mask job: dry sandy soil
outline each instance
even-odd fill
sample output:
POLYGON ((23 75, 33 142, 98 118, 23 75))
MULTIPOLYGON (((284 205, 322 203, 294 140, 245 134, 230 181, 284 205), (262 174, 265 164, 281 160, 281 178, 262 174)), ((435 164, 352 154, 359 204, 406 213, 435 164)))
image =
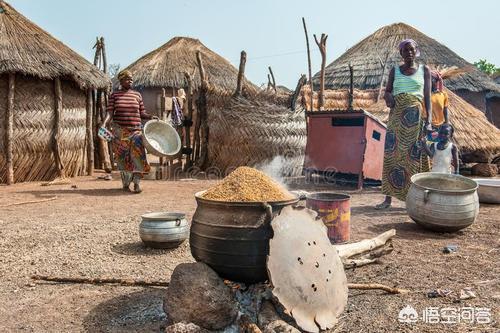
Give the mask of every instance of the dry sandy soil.
MULTIPOLYGON (((138 228, 141 213, 155 211, 184 211, 190 221, 196 207, 193 194, 212 185, 214 180, 158 181, 144 181, 144 193, 138 195, 121 192, 119 180, 108 181, 98 180, 94 177, 82 177, 73 180, 73 184, 43 187, 39 183, 19 184, 0 188, 0 332, 160 332, 166 320, 162 310, 162 297, 165 289, 99 285, 36 283, 29 278, 33 274, 64 276, 132 278, 168 280, 176 264, 193 261, 187 241, 175 250, 154 250, 143 247, 138 236, 138 228), (58 196, 55 200, 43 203, 5 207, 6 204, 51 197, 58 196)), ((389 295, 379 291, 351 291, 347 308, 334 332, 498 332, 500 328, 500 206, 482 205, 479 217, 475 224, 463 231, 453 234, 438 234, 425 231, 410 221, 401 202, 392 210, 381 212, 371 208, 383 198, 377 191, 368 189, 361 192, 352 191, 352 241, 372 237, 392 228, 397 230, 393 253, 383 258, 382 263, 358 268, 348 272, 348 281, 355 283, 377 282, 412 290, 408 295, 389 295), (427 307, 452 307, 459 310, 464 307, 490 308, 492 322, 488 324, 424 324, 421 320, 415 324, 398 323, 398 313, 408 304, 420 312, 427 307), (438 288, 447 288, 457 292, 464 287, 473 287, 478 297, 455 304, 452 297, 440 298, 427 298, 427 291, 438 288), (459 248, 457 253, 443 255, 442 248, 449 244, 456 244, 459 248)), ((333 185, 304 185, 299 183, 294 188, 310 190, 331 190, 333 185)))

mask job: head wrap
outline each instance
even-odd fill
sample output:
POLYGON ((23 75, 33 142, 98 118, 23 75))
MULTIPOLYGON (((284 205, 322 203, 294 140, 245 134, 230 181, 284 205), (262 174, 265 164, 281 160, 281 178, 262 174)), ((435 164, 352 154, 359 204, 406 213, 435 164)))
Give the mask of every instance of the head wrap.
POLYGON ((125 70, 121 71, 118 75, 118 80, 122 81, 120 80, 127 78, 132 78, 132 73, 128 70, 125 70))
POLYGON ((436 81, 436 90, 439 91, 443 91, 444 83, 443 84, 443 79, 441 75, 438 71, 432 71, 431 73, 432 79, 436 81))
POLYGON ((404 48, 407 44, 413 44, 416 50, 416 52, 415 56, 418 57, 420 56, 420 51, 417 43, 412 39, 405 39, 399 43, 399 48, 400 54, 404 48))

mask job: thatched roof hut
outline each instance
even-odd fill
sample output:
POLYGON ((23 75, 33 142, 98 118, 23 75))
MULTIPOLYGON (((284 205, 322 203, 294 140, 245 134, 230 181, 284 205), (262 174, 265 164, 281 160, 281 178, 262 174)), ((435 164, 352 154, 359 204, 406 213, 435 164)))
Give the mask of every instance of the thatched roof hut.
MULTIPOLYGON (((447 47, 405 23, 395 23, 381 28, 352 47, 325 68, 325 89, 343 89, 349 87, 350 80, 349 63, 354 67, 353 83, 355 88, 364 90, 369 89, 378 89, 381 84, 385 85, 390 69, 402 61, 397 47, 402 39, 411 38, 418 42, 421 53, 420 61, 435 68, 450 67, 470 67, 471 71, 462 75, 453 77, 445 80, 445 84, 448 88, 466 99, 482 111, 486 111, 486 103, 485 94, 492 91, 500 91, 500 86, 484 73, 476 68, 447 47)), ((314 77, 313 81, 315 85, 319 85, 319 72, 314 77)))
POLYGON ((87 129, 89 111, 87 107, 87 98, 91 88, 107 89, 110 84, 110 79, 82 57, 19 13, 4 1, 0 1, 0 120, 0 183, 7 183, 37 180, 49 180, 58 175, 73 176, 84 174, 86 166, 86 151, 87 129))
MULTIPOLYGON (((500 130, 490 123, 482 112, 471 105, 450 90, 446 88, 445 89, 449 96, 449 113, 450 121, 455 128, 455 141, 460 148, 463 161, 484 161, 485 156, 490 156, 500 153, 500 130)), ((390 109, 385 105, 385 101, 381 98, 377 103, 378 89, 362 90, 354 89, 353 108, 368 111, 383 122, 387 123, 390 109)), ((325 90, 325 109, 329 109, 348 110, 348 97, 349 93, 347 89, 341 89, 337 90, 325 90)), ((302 97, 301 101, 309 111, 310 108, 310 91, 309 86, 305 86, 302 91, 302 97)), ((314 110, 317 110, 318 97, 315 91, 313 102, 314 110)))
MULTIPOLYGON (((186 37, 174 37, 165 44, 140 58, 125 68, 134 74, 134 86, 142 93, 146 109, 154 115, 159 107, 158 103, 162 88, 166 89, 167 96, 172 96, 180 88, 186 89, 188 84, 185 73, 191 74, 194 90, 201 85, 196 56, 197 52, 201 53, 207 77, 212 85, 218 88, 233 91, 236 87, 238 71, 229 61, 208 48, 197 39, 186 37)), ((257 89, 253 84, 245 79, 245 86, 257 89)))

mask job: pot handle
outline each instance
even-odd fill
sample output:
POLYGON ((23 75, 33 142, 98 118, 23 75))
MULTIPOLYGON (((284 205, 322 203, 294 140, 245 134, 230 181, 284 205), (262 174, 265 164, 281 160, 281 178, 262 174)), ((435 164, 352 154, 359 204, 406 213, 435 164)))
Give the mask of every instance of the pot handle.
POLYGON ((269 224, 272 221, 273 217, 273 215, 272 206, 267 203, 268 202, 264 202, 262 203, 264 210, 265 208, 267 221, 269 224))
POLYGON ((181 220, 180 219, 176 219, 176 226, 180 226, 181 224, 181 220))
POLYGON ((427 203, 429 199, 429 196, 431 191, 427 189, 425 190, 424 191, 424 199, 423 197, 424 203, 427 203))

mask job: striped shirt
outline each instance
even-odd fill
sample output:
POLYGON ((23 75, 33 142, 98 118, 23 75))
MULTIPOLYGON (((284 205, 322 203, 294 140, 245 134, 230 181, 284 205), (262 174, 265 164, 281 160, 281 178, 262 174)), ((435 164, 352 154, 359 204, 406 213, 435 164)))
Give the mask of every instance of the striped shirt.
POLYGON ((423 100, 424 90, 424 65, 420 65, 416 72, 412 75, 404 75, 401 71, 399 66, 395 66, 395 73, 393 85, 393 95, 395 96, 399 94, 404 93, 410 94, 416 96, 422 100, 423 100))
POLYGON ((112 116, 113 122, 122 127, 127 127, 132 128, 141 126, 141 118, 146 119, 151 119, 151 116, 145 112, 145 110, 141 94, 138 92, 131 89, 125 91, 119 90, 111 94, 108 101, 107 110, 112 116))

